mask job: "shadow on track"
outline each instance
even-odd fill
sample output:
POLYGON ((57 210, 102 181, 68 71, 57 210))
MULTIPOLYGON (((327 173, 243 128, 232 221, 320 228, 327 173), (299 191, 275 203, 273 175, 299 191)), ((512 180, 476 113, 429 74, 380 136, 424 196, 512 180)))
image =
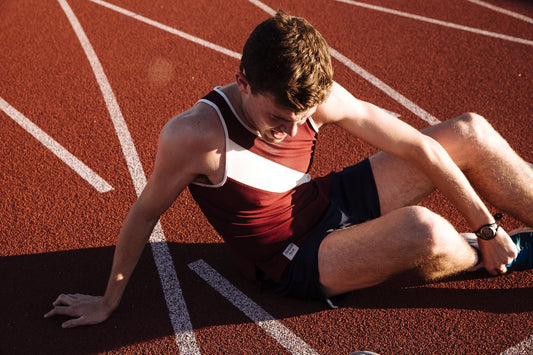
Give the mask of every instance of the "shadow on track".
POLYGON ((533 288, 529 282, 523 282, 533 277, 533 271, 518 272, 495 277, 491 276, 485 271, 457 275, 435 283, 425 283, 405 275, 382 285, 367 289, 354 292, 348 300, 346 306, 361 309, 381 309, 404 308, 437 309, 474 310, 499 314, 508 314, 528 312, 533 312, 533 304, 529 301, 533 296, 533 288))
MULTIPOLYGON (((23 353, 69 353, 86 354, 106 351, 163 338, 171 347, 173 333, 150 247, 146 247, 119 307, 108 321, 100 325, 66 330, 59 326, 67 318, 59 317, 45 320, 42 315, 51 309, 51 304, 60 292, 73 293, 103 294, 115 248, 108 247, 31 255, 0 257, 0 267, 3 285, 0 297, 2 308, 0 327, 2 353, 18 354, 23 353)), ((408 283, 405 287, 405 280, 401 278, 377 287, 355 292, 350 296, 346 304, 347 309, 364 313, 366 309, 458 309, 477 310, 494 313, 517 313, 533 311, 533 288, 524 286, 522 280, 531 278, 531 271, 498 277, 488 277, 484 272, 460 276, 432 284, 408 283)), ((251 323, 251 321, 197 275, 186 266, 190 263, 202 259, 269 313, 277 319, 283 319, 327 311, 325 304, 318 301, 301 301, 283 298, 243 277, 234 265, 230 248, 224 244, 185 244, 169 243, 170 249, 194 329, 219 325, 251 323)))

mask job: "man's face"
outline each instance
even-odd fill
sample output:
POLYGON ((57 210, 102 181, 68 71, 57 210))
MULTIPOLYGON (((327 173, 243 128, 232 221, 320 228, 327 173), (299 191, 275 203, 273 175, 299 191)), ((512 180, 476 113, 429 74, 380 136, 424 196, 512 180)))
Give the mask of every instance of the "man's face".
POLYGON ((296 112, 290 109, 276 103, 272 94, 249 94, 243 102, 244 119, 248 125, 259 132, 261 138, 270 143, 278 143, 284 140, 288 136, 292 136, 296 135, 298 127, 306 122, 316 110, 316 106, 302 112, 296 112))

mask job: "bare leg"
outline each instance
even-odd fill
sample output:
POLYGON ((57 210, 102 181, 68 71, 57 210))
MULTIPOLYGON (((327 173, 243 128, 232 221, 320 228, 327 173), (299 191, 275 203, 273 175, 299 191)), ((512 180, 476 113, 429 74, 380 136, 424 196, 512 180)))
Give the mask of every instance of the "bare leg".
MULTIPOLYGON (((496 207, 508 213, 529 226, 533 226, 533 168, 515 153, 509 145, 490 125, 485 119, 475 114, 465 114, 456 118, 426 129, 422 131, 435 139, 442 145, 457 165, 463 171, 478 193, 485 198, 496 207)), ((430 182, 423 174, 410 164, 383 153, 379 153, 371 158, 372 166, 379 186, 380 200, 383 214, 400 207, 418 203, 431 192, 434 188, 430 182), (395 183, 391 186, 391 181, 395 183)))
MULTIPOLYGON (((382 217, 366 223, 332 233, 325 238, 319 249, 319 264, 320 280, 327 294, 331 295, 378 284, 396 274, 409 270, 415 270, 428 279, 440 278, 471 268, 478 258, 473 250, 447 221, 422 207, 404 207, 415 205, 433 191, 434 187, 427 177, 411 164, 384 153, 378 153, 370 159, 380 198, 382 217)), ((515 153, 500 135, 480 115, 466 114, 457 118, 429 128, 423 131, 440 143, 482 196, 488 199, 492 204, 533 227, 533 169, 515 153)))
POLYGON ((319 248, 319 265, 320 281, 327 295, 333 295, 357 289, 374 286, 399 273, 413 269, 426 280, 434 280, 466 270, 474 266, 477 260, 477 254, 446 220, 423 207, 413 206, 398 209, 377 219, 355 226, 333 232, 324 239, 319 248))

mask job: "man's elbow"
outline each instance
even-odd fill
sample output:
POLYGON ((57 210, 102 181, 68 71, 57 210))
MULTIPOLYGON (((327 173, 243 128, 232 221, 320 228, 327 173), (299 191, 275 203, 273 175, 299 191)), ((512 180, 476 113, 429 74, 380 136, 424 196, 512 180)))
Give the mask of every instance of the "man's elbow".
POLYGON ((419 161, 420 164, 429 164, 433 165, 437 164, 441 164, 449 158, 448 154, 439 142, 432 138, 428 136, 423 136, 410 152, 411 159, 415 161, 419 161))

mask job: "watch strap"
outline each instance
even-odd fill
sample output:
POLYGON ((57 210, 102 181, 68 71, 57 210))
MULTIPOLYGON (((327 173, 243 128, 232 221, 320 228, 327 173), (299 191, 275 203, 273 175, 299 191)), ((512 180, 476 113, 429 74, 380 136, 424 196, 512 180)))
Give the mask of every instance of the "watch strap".
POLYGON ((499 227, 498 221, 503 218, 503 214, 501 213, 497 213, 493 216, 496 222, 487 224, 481 226, 478 230, 474 231, 474 234, 478 237, 486 240, 494 238, 492 237, 487 239, 481 232, 484 228, 494 228, 496 233, 500 226, 499 227))

